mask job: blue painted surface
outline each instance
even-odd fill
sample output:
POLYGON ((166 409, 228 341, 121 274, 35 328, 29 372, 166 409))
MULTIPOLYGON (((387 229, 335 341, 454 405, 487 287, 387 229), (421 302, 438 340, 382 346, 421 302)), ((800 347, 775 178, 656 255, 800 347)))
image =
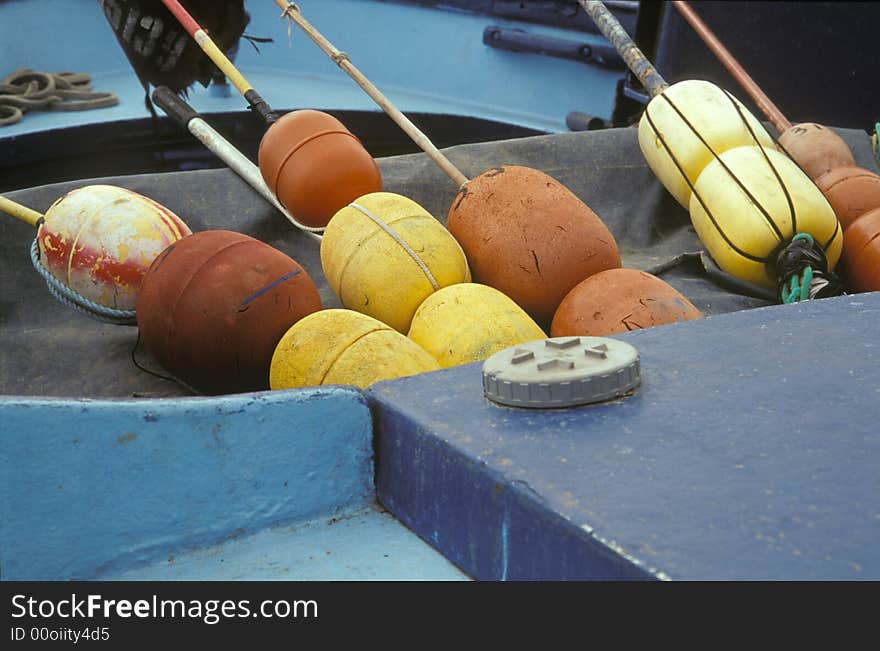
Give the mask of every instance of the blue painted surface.
POLYGON ((377 422, 377 490, 381 504, 476 579, 606 578, 737 579, 879 579, 880 575, 880 357, 876 325, 880 316, 880 292, 740 312, 620 335, 640 351, 644 385, 631 397, 599 405, 565 410, 524 410, 491 404, 482 396, 479 363, 377 385, 370 390, 377 422))
MULTIPOLYGON (((305 0, 299 3, 306 18, 341 50, 404 112, 435 112, 480 117, 552 132, 564 131, 567 112, 575 110, 609 119, 617 81, 624 73, 556 58, 494 50, 482 44, 482 31, 487 26, 516 27, 537 34, 577 40, 594 45, 606 42, 601 36, 489 17, 371 0, 305 0)), ((72 113, 31 113, 18 125, 0 128, 2 138, 37 130, 103 121, 149 117, 143 104, 143 91, 96 2, 79 0, 73 12, 69 0, 8 0, 0 4, 0 76, 22 66, 47 71, 70 70, 92 74, 94 90, 117 92, 122 101, 115 107, 72 113)), ((379 111, 375 104, 295 26, 288 43, 286 22, 279 21, 280 10, 272 1, 246 3, 252 18, 247 34, 275 39, 275 43, 259 44, 260 53, 242 40, 234 63, 273 107, 280 109, 311 108, 379 111)), ((246 105, 235 90, 227 97, 217 96, 197 83, 190 92, 190 104, 203 113, 243 110, 246 105)))
POLYGON ((0 397, 0 576, 6 580, 43 580, 100 578, 159 559, 272 527, 336 514, 374 502, 370 412, 361 392, 350 388, 329 387, 306 390, 267 392, 211 398, 102 401, 0 397))
POLYGON ((468 580, 468 577, 394 518, 369 506, 345 511, 330 519, 326 517, 294 525, 272 528, 216 545, 161 559, 146 566, 111 574, 103 578, 114 580, 216 580, 399 581, 419 580, 454 581, 468 580))

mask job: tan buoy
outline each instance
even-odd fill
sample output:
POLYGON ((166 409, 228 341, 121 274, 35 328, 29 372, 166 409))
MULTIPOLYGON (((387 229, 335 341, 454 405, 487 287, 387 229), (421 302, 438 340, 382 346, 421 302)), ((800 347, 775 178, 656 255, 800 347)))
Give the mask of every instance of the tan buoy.
POLYGON ((332 384, 353 385, 364 389, 379 381, 408 376, 440 369, 439 363, 433 357, 411 340, 380 321, 361 313, 343 309, 326 309, 308 316, 291 327, 281 338, 272 356, 270 371, 270 388, 281 389, 332 384))
POLYGON ((856 165, 850 148, 842 138, 831 130, 815 123, 801 123, 790 127, 781 133, 778 140, 780 146, 801 168, 811 179, 816 180, 824 174, 836 168, 845 167, 852 167, 856 165))
POLYGON ((434 356, 443 368, 484 360, 494 353, 507 347, 546 337, 544 331, 511 299, 492 287, 474 283, 459 283, 439 290, 431 295, 420 305, 413 318, 408 337, 434 356))
POLYGON ((373 317, 405 334, 416 310, 433 292, 453 284, 470 281, 470 271, 462 248, 446 228, 420 205, 407 197, 395 193, 381 192, 362 196, 337 212, 327 226, 320 247, 322 268, 329 284, 345 307, 373 317))
POLYGON ((564 298, 554 316, 550 331, 552 337, 575 336, 603 336, 701 318, 704 314, 674 288, 657 277, 642 271, 626 268, 607 270, 594 275, 580 283, 564 298))

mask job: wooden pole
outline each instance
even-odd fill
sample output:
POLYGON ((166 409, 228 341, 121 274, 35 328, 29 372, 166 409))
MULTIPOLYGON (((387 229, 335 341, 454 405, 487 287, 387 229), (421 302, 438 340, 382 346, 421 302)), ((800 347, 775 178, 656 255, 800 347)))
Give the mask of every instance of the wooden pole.
POLYGON ((428 137, 385 97, 377 87, 352 64, 348 55, 340 51, 304 18, 299 8, 295 3, 284 0, 276 0, 276 4, 284 10, 282 18, 286 17, 299 26, 320 49, 324 52, 363 89, 399 127, 460 187, 467 183, 469 179, 432 143, 428 137))
POLYGON ((721 42, 687 2, 683 0, 673 0, 672 4, 692 27, 730 73, 745 90, 780 134, 788 130, 792 125, 775 105, 721 42))

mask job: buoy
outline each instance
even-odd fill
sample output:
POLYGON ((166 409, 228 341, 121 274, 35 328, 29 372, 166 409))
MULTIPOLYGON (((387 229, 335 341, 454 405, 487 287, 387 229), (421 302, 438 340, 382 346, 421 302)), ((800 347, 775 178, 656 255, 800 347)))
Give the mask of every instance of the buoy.
POLYGON ((383 189, 377 164, 355 136, 330 114, 312 110, 292 111, 279 119, 266 102, 177 0, 161 0, 211 60, 229 79, 255 112, 261 115, 269 127, 261 141, 258 156, 260 171, 266 183, 284 207, 309 227, 323 227, 338 210, 357 196, 383 189))
POLYGON ((137 322, 146 348, 166 370, 199 390, 211 394, 267 389, 269 382, 269 367, 274 348, 283 334, 302 317, 321 309, 319 293, 308 273, 294 260, 282 252, 252 237, 226 230, 212 230, 191 235, 168 247, 154 262, 145 277, 137 303, 137 322))
POLYGON ((452 284, 471 281, 468 264, 461 246, 444 226, 416 202, 399 194, 380 192, 362 196, 335 214, 325 230, 320 249, 322 267, 329 284, 345 307, 373 317, 404 334, 408 331, 413 314, 422 302, 435 291, 452 284))
POLYGON ((169 245, 190 234, 190 229, 174 212, 149 198, 121 187, 100 184, 86 186, 73 190, 56 200, 43 216, 6 199, 0 207, 6 204, 27 216, 20 218, 36 227, 41 265, 58 281, 81 296, 98 305, 117 310, 133 310, 142 281, 153 260, 169 245))
POLYGON ((844 249, 846 253, 843 263, 845 280, 849 289, 854 292, 880 291, 880 207, 864 214, 854 221, 846 230, 844 234, 844 249))
POLYGON ((842 167, 852 167, 856 165, 850 148, 842 138, 831 130, 815 123, 803 123, 790 126, 782 132, 778 139, 778 144, 801 168, 814 181, 831 170, 842 167))
POLYGON ((775 264, 776 255, 798 233, 809 232, 824 250, 829 268, 833 268, 839 259, 843 243, 843 233, 830 205, 816 186, 791 160, 774 149, 745 146, 726 151, 706 166, 695 185, 696 192, 690 199, 690 214, 696 232, 720 268, 735 276, 763 286, 776 287, 775 264))
POLYGON ((298 4, 275 0, 287 18, 303 30, 307 36, 364 90, 376 103, 428 156, 460 189, 448 213, 447 226, 464 250, 476 281, 500 289, 539 322, 548 322, 564 294, 587 274, 603 269, 620 266, 619 252, 613 236, 590 208, 557 181, 539 171, 517 166, 490 169, 470 180, 402 113, 353 64, 347 54, 340 51, 304 18, 298 4))
MULTIPOLYGON (((847 232, 856 221, 880 207, 880 176, 857 166, 846 142, 831 130, 815 123, 791 124, 685 0, 674 0, 672 4, 676 7, 737 81, 741 84, 780 134, 778 144, 816 184, 829 202, 844 232, 843 266, 848 270, 843 275, 854 278, 848 288, 864 292, 866 287, 880 287, 880 277, 871 280, 867 275, 880 272, 876 259, 876 249, 866 243, 880 235, 880 229, 874 231, 874 236, 867 229, 869 225, 880 226, 874 216, 848 237, 847 232)), ((816 291, 815 296, 834 295, 844 286, 830 274, 822 272, 825 277, 820 283, 811 282, 811 286, 826 288, 816 291)), ((795 286, 803 286, 807 276, 803 273, 801 279, 793 278, 795 286)), ((822 252, 815 250, 807 254, 810 258, 822 252)), ((803 260, 794 265, 806 269, 803 260)), ((797 295, 788 289, 782 295, 797 295)), ((810 246, 802 249, 806 252, 814 247, 810 246)), ((821 259, 817 259, 819 266, 824 266, 821 259)))
POLYGON ((649 166, 664 186, 683 207, 688 208, 690 204, 691 187, 708 164, 719 154, 736 147, 759 144, 768 147, 774 147, 773 140, 760 123, 737 99, 711 82, 700 80, 685 80, 669 86, 650 101, 639 123, 638 138, 640 148, 649 166))
POLYGON ((585 279, 567 294, 556 311, 551 327, 551 337, 578 336, 604 336, 700 318, 704 316, 690 301, 664 281, 648 273, 634 269, 622 268, 604 271, 585 279))
POLYGON ((853 166, 837 167, 815 179, 816 185, 823 193, 831 205, 844 231, 857 219, 862 215, 872 210, 880 207, 880 176, 864 168, 853 166))
MULTIPOLYGON (((778 279, 774 269, 777 255, 801 247, 792 237, 798 234, 829 249, 816 253, 827 258, 822 273, 828 276, 839 258, 843 235, 833 211, 821 193, 807 190, 813 183, 798 166, 776 152, 771 138, 746 108, 731 95, 707 81, 687 80, 669 86, 645 57, 609 10, 599 0, 578 0, 604 35, 609 40, 652 96, 639 123, 639 143, 648 164, 669 192, 681 203, 689 208, 693 225, 710 255, 723 271, 750 282, 779 289, 780 301, 785 294, 782 288, 793 278, 798 285, 803 274, 809 275, 806 263, 786 265, 790 277, 778 279), (780 228, 787 222, 793 233, 780 228)), ((811 298, 840 283, 822 282, 810 287, 804 298, 811 298)))
POLYGON ((281 389, 332 384, 353 385, 360 388, 366 388, 379 381, 403 377, 440 369, 439 363, 433 357, 414 342, 387 325, 367 315, 344 309, 327 309, 307 316, 287 330, 278 343, 271 360, 270 385, 271 389, 281 389))
POLYGON ((560 301, 578 282, 595 273, 620 266, 620 254, 613 236, 598 216, 561 183, 540 171, 520 166, 506 166, 480 174, 465 185, 450 208, 448 226, 465 251, 476 282, 490 285, 512 299, 539 323, 548 323, 560 301))
POLYGON ((382 190, 381 174, 376 163, 357 138, 337 119, 329 114, 313 110, 298 110, 284 115, 271 126, 261 141, 258 154, 259 167, 265 181, 282 205, 308 226, 316 227, 325 226, 336 212, 359 197, 382 190))
POLYGON ((420 305, 413 318, 408 337, 430 353, 444 368, 484 360, 496 352, 513 345, 547 337, 544 331, 513 300, 494 288, 477 283, 459 283, 442 289, 432 294, 420 305))

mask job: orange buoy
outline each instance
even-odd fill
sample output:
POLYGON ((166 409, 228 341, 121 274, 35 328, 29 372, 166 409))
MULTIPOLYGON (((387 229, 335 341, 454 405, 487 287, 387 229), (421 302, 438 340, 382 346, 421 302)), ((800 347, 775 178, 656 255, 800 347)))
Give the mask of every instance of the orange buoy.
POLYGON ((864 214, 853 222, 844 232, 844 246, 843 271, 848 289, 854 292, 880 291, 880 207, 864 214))
POLYGON ((572 192, 553 178, 537 170, 519 166, 506 166, 487 171, 471 180, 462 188, 449 211, 448 228, 464 250, 475 282, 494 287, 512 299, 540 324, 549 322, 562 299, 575 285, 592 274, 620 266, 620 254, 614 237, 598 216, 572 192))
POLYGON ((282 252, 249 236, 224 230, 212 230, 191 235, 170 246, 157 257, 144 278, 137 304, 137 322, 146 348, 166 370, 206 394, 269 389, 269 363, 276 345, 285 332, 302 317, 321 309, 319 293, 308 273, 294 260, 282 252))
POLYGON ((880 176, 864 168, 859 167, 854 166, 837 167, 815 179, 816 184, 831 205, 841 225, 844 230, 861 215, 874 209, 880 207, 880 176))
POLYGON ((584 280, 568 293, 559 306, 554 316, 551 327, 551 337, 570 336, 603 336, 700 318, 704 315, 682 295, 668 284, 653 275, 634 269, 620 268, 600 272, 584 280))
POLYGON ((382 190, 381 174, 375 161, 355 136, 338 120, 329 114, 313 110, 301 110, 285 114, 268 129, 261 142, 258 154, 259 167, 267 185, 283 206, 304 224, 314 227, 325 227, 335 213, 359 197, 382 190))

